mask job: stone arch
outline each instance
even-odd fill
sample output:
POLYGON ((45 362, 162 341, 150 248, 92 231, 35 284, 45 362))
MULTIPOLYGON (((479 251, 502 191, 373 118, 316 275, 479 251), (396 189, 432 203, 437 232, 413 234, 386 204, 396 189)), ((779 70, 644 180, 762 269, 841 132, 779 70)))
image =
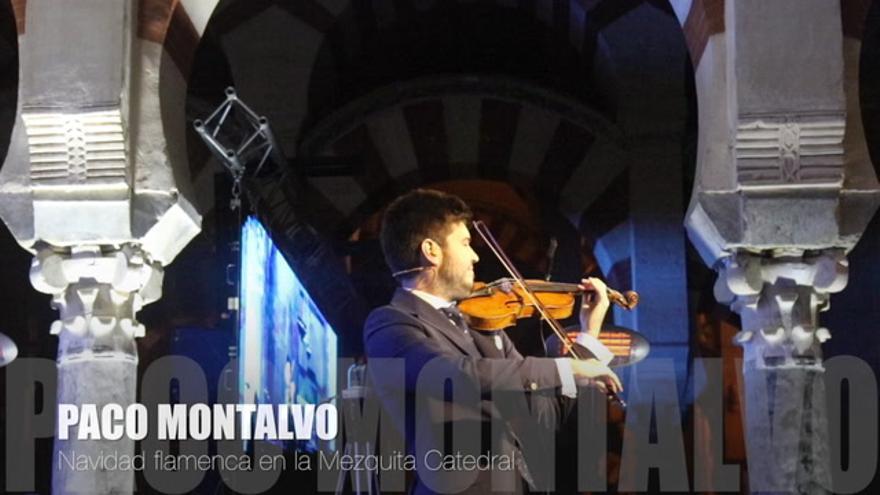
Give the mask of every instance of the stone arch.
POLYGON ((495 77, 446 76, 419 79, 382 88, 327 117, 303 138, 298 155, 304 162, 315 156, 363 156, 362 173, 352 177, 317 178, 308 180, 325 206, 317 223, 338 237, 346 237, 366 216, 404 190, 440 181, 462 179, 502 180, 527 191, 549 206, 573 203, 589 173, 586 158, 592 146, 620 147, 621 135, 614 125, 593 109, 575 100, 524 82, 495 77))
MULTIPOLYGON (((629 37, 632 28, 647 33, 632 14, 637 10, 658 14, 664 30, 679 29, 670 7, 665 1, 538 1, 496 0, 479 2, 407 0, 403 1, 375 0, 329 1, 311 0, 292 2, 230 2, 212 16, 211 27, 224 40, 239 95, 260 113, 268 117, 286 156, 298 160, 302 144, 329 115, 395 81, 447 75, 481 74, 474 66, 570 96, 613 122, 620 118, 639 123, 638 109, 628 108, 622 118, 618 107, 619 77, 617 56, 629 64, 646 53, 642 48, 630 53, 613 47, 629 37), (437 57, 419 57, 419 48, 436 55, 444 44, 443 27, 460 26, 476 43, 467 44, 475 63, 462 66, 449 62, 441 72, 436 69, 437 57), (534 55, 519 59, 515 44, 509 40, 489 43, 472 33, 491 15, 492 22, 507 22, 529 30, 534 36, 520 36, 537 47, 524 47, 534 55), (515 63, 494 63, 485 53, 522 63, 519 73, 510 67, 515 63), (248 43, 243 42, 258 37, 271 41, 248 43), (440 39, 431 42, 431 32, 439 32, 440 39), (268 83, 260 81, 253 74, 261 74, 268 83)), ((660 98, 646 97, 647 102, 662 101, 663 79, 644 78, 643 88, 658 92, 660 98)), ((586 204, 581 201, 570 201, 564 214, 577 224, 586 204)), ((649 111, 674 122, 679 116, 660 106, 649 111)), ((677 49, 675 35, 672 42, 660 43, 677 49)), ((655 34, 649 42, 664 38, 655 34)))
MULTIPOLYGON (((239 95, 272 121, 275 133, 287 155, 293 157, 301 137, 313 124, 350 101, 384 85, 387 80, 363 81, 357 76, 381 71, 354 67, 350 60, 361 57, 394 56, 393 48, 400 46, 401 25, 431 26, 430 18, 441 14, 451 17, 474 9, 499 15, 528 27, 543 40, 545 57, 565 60, 564 66, 587 77, 569 78, 567 86, 575 95, 586 92, 590 105, 611 116, 614 112, 616 83, 613 72, 617 64, 611 58, 606 32, 637 9, 670 10, 665 2, 560 0, 543 2, 499 0, 484 2, 443 2, 414 0, 399 2, 380 0, 327 1, 310 0, 294 2, 230 2, 214 15, 210 25, 221 36, 228 51, 239 95), (252 74, 262 74, 271 84, 256 81, 252 74), (603 84, 590 85, 599 70, 603 84), (564 52, 571 54, 568 58, 559 58, 554 52, 564 52), (260 36, 267 42, 244 43, 260 36)), ((430 70, 419 70, 419 66, 407 67, 412 58, 395 61, 394 69, 386 72, 405 79, 437 74, 430 70)), ((504 52, 505 45, 495 46, 498 53, 504 52)), ((527 71, 536 72, 536 67, 525 67, 527 71)), ((451 70, 457 74, 467 70, 451 70)))
POLYGON ((443 74, 471 74, 492 73, 526 81, 573 96, 608 114, 613 111, 613 98, 597 93, 590 74, 596 66, 611 67, 603 60, 593 61, 605 55, 598 39, 601 35, 591 16, 585 21, 585 8, 578 2, 540 2, 536 4, 501 2, 398 2, 352 2, 339 16, 316 55, 309 93, 310 107, 306 125, 338 107, 339 101, 350 101, 397 80, 407 80, 443 74), (496 29, 486 30, 485 22, 491 22, 496 29))

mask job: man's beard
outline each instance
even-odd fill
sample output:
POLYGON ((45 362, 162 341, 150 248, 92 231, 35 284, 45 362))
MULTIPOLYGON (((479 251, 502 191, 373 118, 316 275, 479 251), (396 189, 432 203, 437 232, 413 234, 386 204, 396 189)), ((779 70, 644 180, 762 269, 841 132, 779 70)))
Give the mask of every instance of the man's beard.
POLYGON ((458 300, 466 298, 470 295, 472 288, 472 281, 468 281, 466 276, 467 270, 461 270, 457 274, 449 264, 442 264, 438 273, 438 280, 452 300, 458 300))

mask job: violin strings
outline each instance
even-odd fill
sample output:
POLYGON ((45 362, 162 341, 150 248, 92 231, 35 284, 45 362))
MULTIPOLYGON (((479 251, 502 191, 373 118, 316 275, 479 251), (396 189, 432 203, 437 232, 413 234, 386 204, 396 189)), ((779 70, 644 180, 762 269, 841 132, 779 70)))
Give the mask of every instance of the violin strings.
POLYGON ((482 221, 476 220, 473 223, 475 229, 487 244, 494 254, 499 260, 503 266, 527 295, 533 304, 563 344, 566 352, 569 352, 575 359, 583 359, 578 354, 573 344, 564 330, 554 318, 550 317, 543 305, 532 293, 526 286, 521 275, 512 263, 503 252, 486 225, 482 221))

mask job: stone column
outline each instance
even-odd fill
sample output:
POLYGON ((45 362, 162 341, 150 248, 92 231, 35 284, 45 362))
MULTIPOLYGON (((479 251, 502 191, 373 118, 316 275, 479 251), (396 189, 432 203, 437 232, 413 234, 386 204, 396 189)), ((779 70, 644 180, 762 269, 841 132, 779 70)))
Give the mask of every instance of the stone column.
MULTIPOLYGON (((0 172, 0 216, 21 246, 36 255, 30 276, 35 289, 53 295, 52 305, 61 313, 50 329, 58 338, 58 402, 79 405, 130 404, 136 400, 137 339, 146 331, 134 318, 142 306, 160 298, 163 269, 199 231, 201 218, 192 202, 186 156, 183 113, 189 65, 216 0, 200 2, 168 0, 116 1, 92 0, 31 0, 14 3, 19 37, 19 79, 17 115, 5 164, 0 172), (192 18, 186 13, 184 3, 197 10, 192 18), (165 43, 166 35, 173 30, 172 43, 165 43)), ((131 493, 134 487, 133 471, 106 469, 76 470, 53 454, 53 493, 131 493)), ((56 440, 55 451, 89 456, 134 455, 132 440, 74 440, 56 440)))
POLYGON ((735 339, 744 349, 743 380, 740 386, 748 424, 746 435, 750 485, 752 492, 823 493, 831 486, 827 422, 823 378, 821 343, 830 338, 829 329, 818 326, 818 312, 828 308, 830 294, 841 291, 846 284, 848 266, 842 249, 808 256, 767 258, 746 254, 733 255, 721 261, 714 293, 718 301, 729 304, 741 316, 742 328, 735 339))
POLYGON ((751 492, 818 493, 831 491, 821 345, 832 333, 817 325, 817 312, 829 307, 829 296, 846 285, 847 253, 855 245, 880 201, 880 187, 867 155, 858 109, 858 66, 852 42, 845 41, 841 20, 841 3, 818 0, 705 0, 671 1, 682 26, 694 66, 699 112, 698 172, 685 223, 690 239, 706 264, 720 273, 715 292, 718 301, 729 304, 742 318, 742 330, 736 338, 744 350, 742 393, 751 492))
MULTIPOLYGON (((77 246, 61 252, 45 247, 38 251, 31 268, 31 280, 36 290, 53 295, 52 305, 61 314, 51 327, 51 334, 58 336, 58 404, 95 404, 98 410, 107 403, 119 404, 124 408, 135 401, 137 366, 137 350, 134 339, 144 335, 146 328, 135 320, 135 315, 142 306, 156 300, 161 296, 162 268, 159 263, 149 261, 141 250, 130 244, 117 249, 97 246, 77 246)), ((53 491, 57 493, 118 493, 131 491, 133 484, 133 471, 120 469, 94 470, 71 470, 57 455, 53 457, 53 491)), ((81 441, 72 436, 67 440, 56 439, 55 450, 73 458, 73 453, 95 459, 109 454, 128 455, 133 453, 134 442, 128 438, 81 441)))

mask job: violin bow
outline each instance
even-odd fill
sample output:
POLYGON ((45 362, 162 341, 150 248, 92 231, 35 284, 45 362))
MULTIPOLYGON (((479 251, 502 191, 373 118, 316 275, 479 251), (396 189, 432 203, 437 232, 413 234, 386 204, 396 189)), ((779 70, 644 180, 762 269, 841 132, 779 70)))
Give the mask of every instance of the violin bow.
POLYGON ((533 294, 532 290, 528 287, 523 278, 512 262, 507 256, 484 222, 476 219, 473 224, 475 230, 489 247, 492 252, 500 262, 504 268, 528 297, 531 303, 538 311, 556 335, 565 346, 565 350, 575 358, 579 360, 584 359, 578 353, 574 343, 567 334, 556 319, 552 317, 538 298, 533 294))
MULTIPOLYGON (((583 361, 584 357, 579 355, 573 341, 557 320, 551 316, 544 306, 524 281, 522 276, 505 253, 484 222, 476 219, 473 223, 474 228, 506 270, 524 292, 541 315, 564 345, 566 351, 575 359, 583 361)), ((622 408, 626 409, 626 402, 615 392, 609 388, 607 392, 609 399, 617 402, 622 408)))

